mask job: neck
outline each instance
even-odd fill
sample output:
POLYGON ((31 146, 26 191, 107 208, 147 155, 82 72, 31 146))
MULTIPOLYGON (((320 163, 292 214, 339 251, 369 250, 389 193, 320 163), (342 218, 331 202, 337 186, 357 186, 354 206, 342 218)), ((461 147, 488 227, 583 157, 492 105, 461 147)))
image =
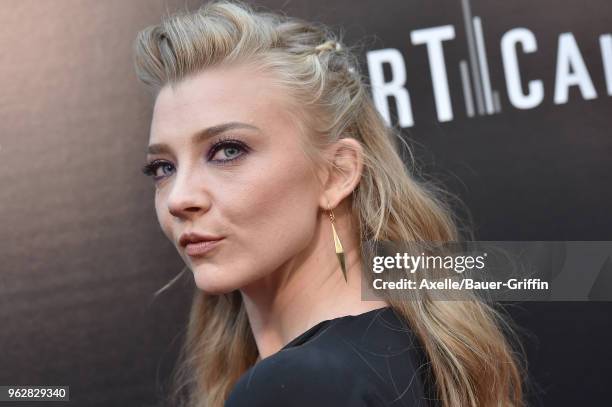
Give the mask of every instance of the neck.
POLYGON ((329 217, 321 216, 312 244, 304 251, 267 276, 241 289, 243 301, 260 355, 262 359, 275 353, 297 336, 322 321, 349 315, 355 315, 386 306, 385 301, 361 301, 361 269, 359 241, 355 238, 350 238, 349 225, 336 219, 335 225, 345 251, 348 284, 344 279, 335 253, 329 217))

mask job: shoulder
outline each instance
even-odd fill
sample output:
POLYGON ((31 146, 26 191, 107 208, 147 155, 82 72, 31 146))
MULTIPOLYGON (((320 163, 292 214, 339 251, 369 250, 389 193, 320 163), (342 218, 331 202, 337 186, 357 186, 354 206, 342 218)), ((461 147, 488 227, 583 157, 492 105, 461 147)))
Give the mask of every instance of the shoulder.
POLYGON ((293 407, 320 405, 367 407, 388 405, 398 407, 426 407, 420 376, 422 364, 413 336, 391 312, 387 310, 384 314, 372 313, 365 317, 346 318, 332 322, 306 343, 280 351, 256 364, 241 377, 230 394, 225 407, 258 406, 272 407, 276 406, 293 407))
POLYGON ((304 347, 283 350, 261 361, 246 372, 238 381, 227 400, 226 407, 272 407, 277 406, 292 407, 322 405, 347 406, 376 406, 376 397, 362 377, 354 372, 348 363, 343 366, 338 363, 341 359, 337 355, 332 355, 324 348, 305 346, 304 347))

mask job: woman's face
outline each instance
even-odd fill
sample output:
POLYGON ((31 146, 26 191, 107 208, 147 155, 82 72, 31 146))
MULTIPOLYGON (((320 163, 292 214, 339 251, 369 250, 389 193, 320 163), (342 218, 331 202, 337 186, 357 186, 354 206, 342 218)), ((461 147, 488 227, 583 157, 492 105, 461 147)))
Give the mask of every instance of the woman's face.
POLYGON ((193 272, 196 284, 200 289, 212 293, 221 293, 239 289, 273 272, 306 250, 314 237, 322 189, 313 170, 313 165, 301 148, 303 140, 295 121, 288 111, 289 102, 288 95, 274 85, 270 77, 253 73, 246 65, 211 69, 182 81, 173 89, 167 86, 160 91, 154 107, 147 161, 156 186, 155 199, 156 212, 163 232, 173 242, 181 256, 193 272), (195 233, 210 239, 221 239, 216 242, 183 246, 180 240, 183 234, 195 233))

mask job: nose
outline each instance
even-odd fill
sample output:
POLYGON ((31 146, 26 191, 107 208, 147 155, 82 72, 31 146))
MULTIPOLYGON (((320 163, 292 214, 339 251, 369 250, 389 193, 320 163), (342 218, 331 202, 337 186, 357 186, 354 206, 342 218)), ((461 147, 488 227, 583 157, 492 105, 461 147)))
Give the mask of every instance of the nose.
POLYGON ((177 174, 167 199, 167 204, 169 212, 175 217, 182 219, 187 219, 199 215, 208 211, 210 207, 211 201, 209 192, 202 186, 206 184, 195 176, 191 176, 187 173, 177 174))

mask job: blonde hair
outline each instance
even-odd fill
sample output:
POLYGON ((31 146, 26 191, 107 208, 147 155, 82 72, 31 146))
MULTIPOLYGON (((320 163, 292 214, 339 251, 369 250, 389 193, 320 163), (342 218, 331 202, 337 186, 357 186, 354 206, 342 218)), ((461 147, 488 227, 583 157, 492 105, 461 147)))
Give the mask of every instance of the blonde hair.
MULTIPOLYGON (((233 1, 214 1, 193 12, 182 12, 167 17, 158 25, 150 26, 139 33, 135 43, 135 64, 139 79, 156 91, 167 84, 171 86, 189 76, 218 65, 253 61, 274 75, 303 107, 318 113, 316 124, 304 117, 315 147, 314 133, 323 138, 323 143, 330 143, 342 137, 352 137, 362 144, 364 152, 364 168, 361 181, 350 197, 352 216, 358 226, 361 242, 383 240, 413 242, 456 241, 461 238, 457 220, 435 186, 414 179, 399 154, 396 140, 402 140, 398 133, 386 125, 373 105, 353 51, 341 45, 341 40, 324 26, 272 13, 255 11, 250 6, 233 1)), ((436 397, 444 407, 523 406, 521 359, 516 356, 510 341, 514 334, 501 312, 480 301, 435 301, 425 295, 417 301, 404 301, 390 296, 386 299, 393 309, 406 320, 424 348, 429 361, 428 372, 436 397)), ((238 378, 257 361, 258 353, 239 291, 221 295, 212 295, 196 290, 180 364, 175 372, 176 397, 182 406, 221 407, 238 378)))

